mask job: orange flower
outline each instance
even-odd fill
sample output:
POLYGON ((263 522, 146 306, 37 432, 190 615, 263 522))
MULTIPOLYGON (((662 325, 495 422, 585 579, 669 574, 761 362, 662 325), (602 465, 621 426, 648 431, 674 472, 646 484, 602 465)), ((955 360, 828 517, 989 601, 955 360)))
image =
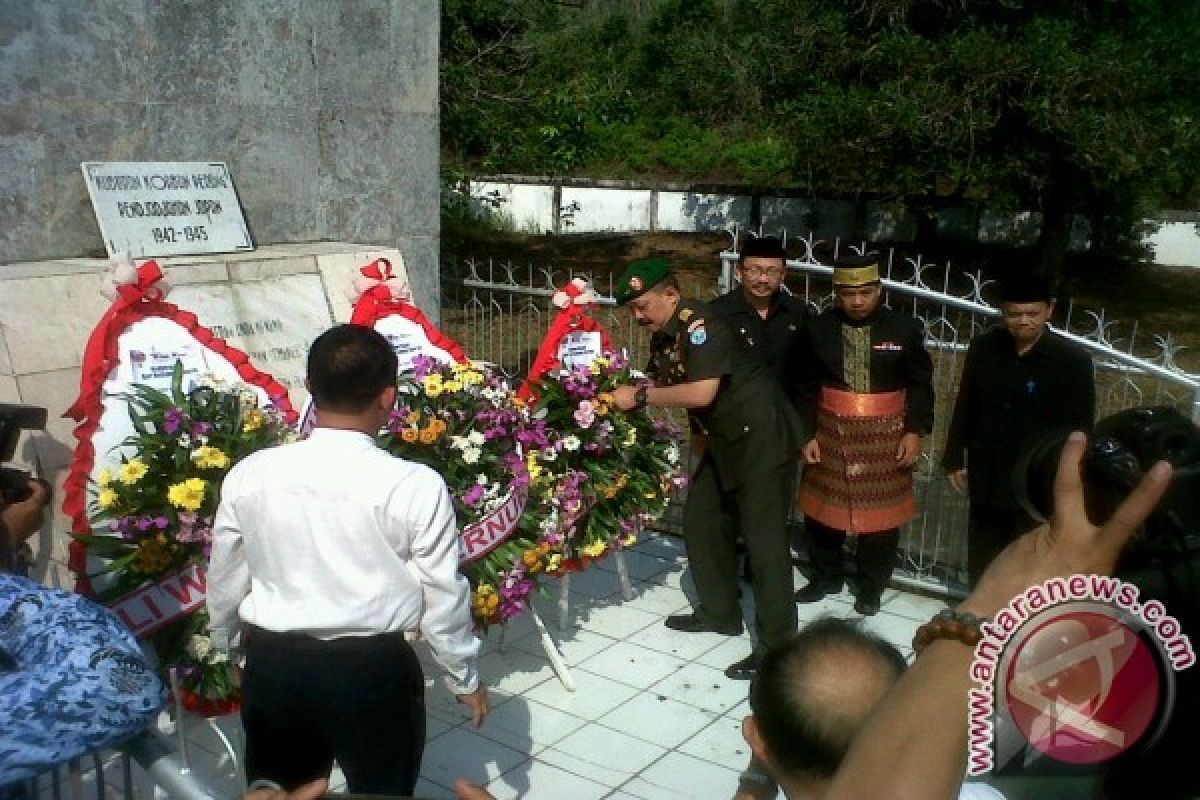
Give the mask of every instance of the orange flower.
POLYGON ((421 443, 427 445, 432 444, 437 441, 438 435, 432 427, 420 431, 419 437, 421 443))
POLYGON ((406 443, 415 443, 418 439, 418 431, 414 428, 405 428, 401 433, 402 440, 406 443))
POLYGON ((439 418, 435 418, 429 422, 429 429, 433 430, 438 437, 448 429, 447 423, 443 420, 439 418))

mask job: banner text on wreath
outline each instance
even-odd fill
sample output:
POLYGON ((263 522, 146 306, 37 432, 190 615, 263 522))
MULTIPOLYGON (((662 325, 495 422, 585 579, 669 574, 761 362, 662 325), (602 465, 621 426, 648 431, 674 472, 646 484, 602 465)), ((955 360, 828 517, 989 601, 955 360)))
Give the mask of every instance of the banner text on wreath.
POLYGON ((524 488, 513 490, 503 504, 477 522, 465 527, 461 532, 462 554, 459 562, 463 563, 475 560, 485 555, 508 539, 514 532, 524 510, 527 494, 524 488))
POLYGON ((143 638, 204 606, 206 593, 206 575, 198 566, 192 565, 182 571, 166 576, 159 581, 143 587, 114 601, 110 606, 120 619, 136 636, 143 638))

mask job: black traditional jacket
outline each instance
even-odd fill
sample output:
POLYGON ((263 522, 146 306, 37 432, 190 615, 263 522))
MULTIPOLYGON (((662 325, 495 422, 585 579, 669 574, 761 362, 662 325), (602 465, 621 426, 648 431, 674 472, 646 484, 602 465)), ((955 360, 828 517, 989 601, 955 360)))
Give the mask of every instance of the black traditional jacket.
POLYGON ((864 320, 854 321, 835 308, 809 319, 788 353, 788 386, 807 428, 814 431, 819 389, 824 386, 855 392, 878 393, 906 390, 905 432, 932 433, 934 413, 933 365, 924 343, 924 328, 919 320, 881 306, 864 320), (845 355, 849 342, 861 342, 861 374, 848 375, 845 355))
POLYGON ((1090 430, 1095 420, 1095 395, 1093 362, 1085 350, 1048 329, 1025 355, 1018 356, 1014 337, 1001 326, 975 336, 968 349, 942 463, 947 472, 967 467, 971 501, 976 504, 1006 509, 1017 508, 1014 467, 1025 446, 1037 435, 1054 430, 1090 430))

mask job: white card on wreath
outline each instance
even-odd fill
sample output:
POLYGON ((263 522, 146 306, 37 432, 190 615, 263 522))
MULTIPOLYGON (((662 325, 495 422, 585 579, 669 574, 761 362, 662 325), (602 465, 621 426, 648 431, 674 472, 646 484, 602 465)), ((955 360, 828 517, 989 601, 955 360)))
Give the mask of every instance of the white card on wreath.
POLYGON ((581 366, 589 367, 603 354, 603 346, 601 332, 595 331, 576 330, 564 335, 558 344, 558 359, 563 368, 572 369, 581 366))
POLYGON ((452 364, 456 359, 447 351, 433 344, 424 328, 416 322, 398 314, 393 314, 376 320, 373 325, 374 329, 386 338, 398 357, 398 375, 404 375, 413 372, 412 362, 416 356, 423 355, 444 364, 452 364))

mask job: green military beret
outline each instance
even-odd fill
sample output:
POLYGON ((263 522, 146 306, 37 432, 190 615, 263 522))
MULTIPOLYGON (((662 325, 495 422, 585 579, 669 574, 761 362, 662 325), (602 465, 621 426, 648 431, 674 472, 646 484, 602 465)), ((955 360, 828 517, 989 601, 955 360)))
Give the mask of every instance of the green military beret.
POLYGON ((614 293, 614 297, 618 304, 622 305, 640 296, 661 282, 671 274, 671 265, 667 260, 660 258, 650 258, 636 261, 629 265, 619 278, 614 293))

